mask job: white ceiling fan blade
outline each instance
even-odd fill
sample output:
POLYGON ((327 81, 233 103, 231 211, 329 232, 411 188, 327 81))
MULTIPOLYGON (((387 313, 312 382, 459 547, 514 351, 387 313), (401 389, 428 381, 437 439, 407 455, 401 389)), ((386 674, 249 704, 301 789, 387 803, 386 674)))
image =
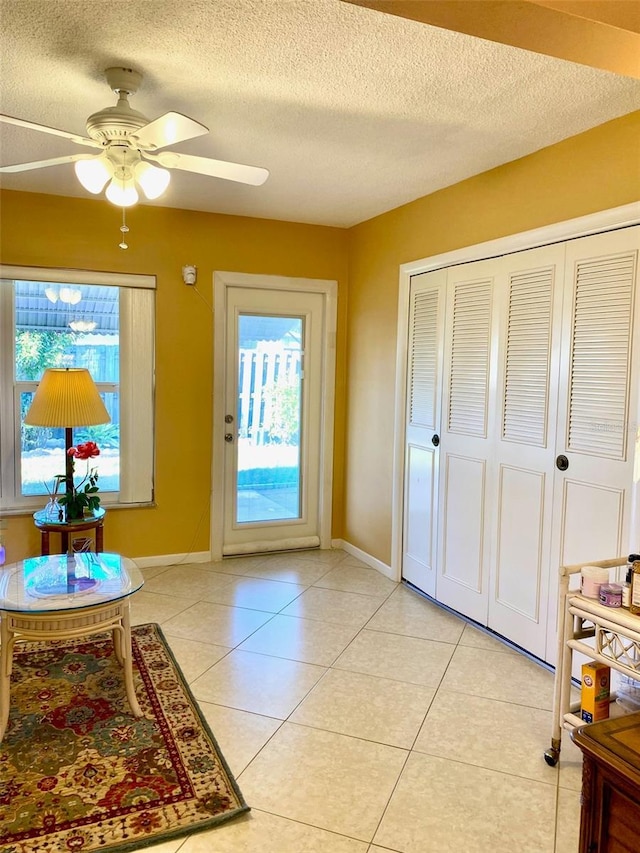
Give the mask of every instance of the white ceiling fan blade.
POLYGON ((0 173, 14 173, 74 162, 85 159, 93 159, 90 155, 82 154, 69 155, 43 160, 4 166, 0 166, 0 173))
POLYGON ((77 144, 101 148, 101 144, 87 137, 82 137, 69 132, 6 115, 0 114, 0 121, 5 123, 62 137, 71 141, 77 144))
POLYGON ((208 128, 193 119, 176 112, 168 112, 143 127, 136 133, 132 135, 142 149, 159 149, 171 144, 175 144, 208 133, 208 128))
POLYGON ((259 186, 265 182, 269 175, 269 171, 264 168, 228 162, 215 159, 173 152, 162 152, 156 155, 143 154, 145 157, 159 163, 163 167, 170 169, 177 169, 252 185, 259 186))

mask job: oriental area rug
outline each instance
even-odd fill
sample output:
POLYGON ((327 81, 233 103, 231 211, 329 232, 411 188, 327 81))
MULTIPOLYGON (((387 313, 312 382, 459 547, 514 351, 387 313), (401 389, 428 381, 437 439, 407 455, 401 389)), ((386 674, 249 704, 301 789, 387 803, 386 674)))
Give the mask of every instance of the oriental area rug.
POLYGON ((5 853, 124 853, 208 828, 249 810, 157 624, 149 624, 132 628, 134 683, 143 718, 133 718, 126 700, 122 669, 115 659, 111 634, 51 642, 17 643, 14 649, 9 726, 0 747, 0 852, 5 853))

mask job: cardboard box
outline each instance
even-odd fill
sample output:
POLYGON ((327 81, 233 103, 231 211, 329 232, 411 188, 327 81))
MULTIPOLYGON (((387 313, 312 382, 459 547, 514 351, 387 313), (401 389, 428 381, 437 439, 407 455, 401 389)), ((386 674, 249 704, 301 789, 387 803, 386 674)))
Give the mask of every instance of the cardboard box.
POLYGON ((609 718, 610 678, 610 667, 596 662, 590 662, 582 665, 581 708, 581 718, 587 723, 597 722, 609 718))

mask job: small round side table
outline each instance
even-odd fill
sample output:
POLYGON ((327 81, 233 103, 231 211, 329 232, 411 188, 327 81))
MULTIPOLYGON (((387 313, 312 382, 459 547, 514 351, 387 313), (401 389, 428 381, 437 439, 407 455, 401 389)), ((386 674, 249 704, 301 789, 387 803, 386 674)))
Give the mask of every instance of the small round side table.
POLYGON ((93 516, 89 516, 82 519, 69 521, 58 521, 48 518, 44 510, 37 511, 33 516, 35 525, 41 532, 41 556, 48 556, 50 552, 50 533, 59 533, 61 537, 61 553, 69 553, 70 535, 84 531, 95 530, 95 545, 96 553, 104 551, 103 530, 104 517, 106 513, 105 509, 100 507, 94 512, 93 516))

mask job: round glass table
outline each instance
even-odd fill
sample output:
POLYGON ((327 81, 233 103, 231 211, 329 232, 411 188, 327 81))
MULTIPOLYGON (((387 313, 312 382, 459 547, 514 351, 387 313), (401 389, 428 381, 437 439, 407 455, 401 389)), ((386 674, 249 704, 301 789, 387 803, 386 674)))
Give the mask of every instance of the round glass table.
POLYGON ((31 558, 0 568, 0 742, 4 736, 9 717, 10 703, 10 682, 13 648, 17 640, 45 641, 76 638, 111 630, 116 657, 123 667, 126 696, 134 716, 142 716, 133 685, 129 597, 143 586, 144 578, 133 561, 116 553, 81 552, 31 558))
POLYGON ((39 510, 33 514, 34 524, 41 532, 41 552, 42 556, 50 554, 50 533, 59 533, 61 538, 60 548, 62 553, 69 552, 70 538, 74 534, 93 529, 95 533, 95 552, 102 552, 104 546, 103 529, 105 514, 105 508, 99 507, 93 514, 77 520, 67 521, 49 517, 46 510, 39 510))

